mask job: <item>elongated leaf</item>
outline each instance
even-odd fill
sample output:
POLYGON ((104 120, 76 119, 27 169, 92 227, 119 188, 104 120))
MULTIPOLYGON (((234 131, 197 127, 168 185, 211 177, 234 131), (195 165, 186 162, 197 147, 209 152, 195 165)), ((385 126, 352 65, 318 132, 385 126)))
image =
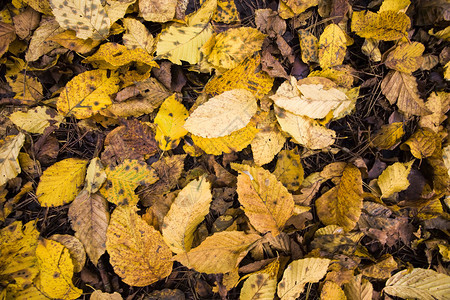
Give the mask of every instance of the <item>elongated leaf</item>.
POLYGON ((319 42, 319 58, 320 66, 324 69, 329 67, 341 65, 345 57, 346 51, 346 37, 344 32, 338 25, 334 24, 329 24, 324 30, 320 37, 319 42))
POLYGON ((268 273, 259 273, 257 274, 253 274, 245 281, 240 294, 240 300, 273 300, 276 292, 277 281, 275 277, 268 273))
POLYGON ((410 20, 406 14, 402 12, 388 11, 382 11, 377 14, 369 11, 360 11, 358 12, 353 12, 352 17, 351 29, 357 34, 362 37, 388 41, 397 40, 407 36, 406 30, 410 27, 410 20))
POLYGON ((384 198, 388 197, 397 192, 403 191, 408 188, 409 184, 408 176, 411 170, 412 165, 414 161, 404 164, 397 162, 392 165, 388 166, 378 178, 378 184, 380 188, 382 193, 382 197, 384 198))
POLYGON ((209 205, 212 200, 211 188, 211 184, 206 181, 206 176, 203 176, 198 179, 192 181, 182 189, 175 200, 172 204, 169 211, 164 219, 162 230, 163 237, 167 244, 173 252, 178 253, 186 252, 190 250, 194 236, 194 232, 199 224, 203 221, 204 217, 209 213, 209 205))
POLYGON ((22 132, 17 135, 13 136, 7 136, 4 140, 0 142, 0 186, 4 185, 7 181, 16 177, 21 171, 18 159, 19 152, 22 147, 25 140, 25 136, 22 132))
POLYGON ((372 285, 367 279, 363 278, 362 274, 358 274, 360 275, 355 276, 351 279, 349 283, 344 284, 344 289, 346 296, 348 300, 372 300, 373 296, 373 287, 372 285))

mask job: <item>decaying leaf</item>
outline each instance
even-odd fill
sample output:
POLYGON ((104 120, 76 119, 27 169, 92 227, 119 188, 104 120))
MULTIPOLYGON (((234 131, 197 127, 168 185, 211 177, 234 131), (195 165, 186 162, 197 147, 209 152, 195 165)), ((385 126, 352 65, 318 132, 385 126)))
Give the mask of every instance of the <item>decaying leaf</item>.
POLYGON ((52 37, 47 38, 47 40, 55 42, 64 47, 71 50, 81 54, 84 54, 92 51, 95 47, 99 45, 100 41, 89 39, 84 40, 76 37, 75 31, 71 30, 66 30, 62 32, 52 36, 52 37))
POLYGON ((84 189, 90 193, 92 194, 98 191, 103 184, 106 179, 106 173, 102 164, 98 157, 96 157, 91 160, 87 169, 84 189))
POLYGON ((33 104, 43 99, 43 89, 42 85, 37 78, 24 74, 20 73, 12 77, 7 77, 7 80, 12 89, 16 94, 14 98, 19 100, 25 104, 33 104))
POLYGON ((25 140, 25 136, 22 132, 17 135, 13 136, 8 136, 0 142, 0 186, 4 185, 7 181, 16 177, 21 171, 18 159, 19 152, 23 145, 25 140))
POLYGON ((366 267, 365 268, 361 270, 363 275, 367 277, 375 278, 380 279, 387 279, 391 277, 391 273, 398 268, 398 263, 394 260, 393 256, 388 254, 382 257, 379 262, 376 263, 366 267))
POLYGON ((115 272, 120 276, 125 283, 134 286, 146 286, 155 282, 169 275, 172 270, 172 252, 165 243, 160 233, 151 226, 146 223, 136 212, 137 208, 132 206, 118 206, 113 213, 108 227, 107 234, 106 248, 110 256, 110 260, 115 272))
POLYGON ((132 18, 124 18, 122 21, 126 29, 126 33, 123 36, 124 45, 129 49, 133 49, 140 48, 144 50, 149 54, 152 54, 154 51, 155 41, 153 37, 144 24, 137 20, 132 18))
POLYGON ((274 262, 269 264, 262 270, 252 273, 245 282, 241 290, 240 297, 241 300, 259 299, 273 299, 275 295, 277 283, 277 275, 279 267, 279 261, 275 260, 274 262))
POLYGON ((395 193, 407 189, 410 183, 408 179, 408 176, 411 170, 412 165, 414 162, 414 160, 404 164, 397 162, 392 165, 388 166, 378 178, 378 184, 381 190, 383 199, 389 197, 395 193))
POLYGON ((277 236, 287 220, 292 216, 294 208, 294 202, 292 196, 284 186, 277 179, 275 175, 260 167, 251 167, 247 165, 232 164, 232 167, 239 172, 237 183, 237 192, 239 196, 239 201, 243 207, 245 213, 256 230, 262 233, 271 232, 273 236, 277 236))
POLYGON ((169 211, 165 217, 162 227, 162 231, 163 237, 167 244, 173 252, 178 253, 188 252, 191 248, 194 237, 194 232, 209 211, 209 205, 212 200, 211 188, 211 184, 206 180, 206 176, 203 176, 198 179, 192 181, 182 189, 171 206, 169 211))
POLYGON ((217 8, 212 17, 212 18, 215 22, 219 22, 228 24, 232 23, 237 22, 240 20, 238 11, 236 5, 233 0, 217 0, 217 8))
POLYGON ((361 275, 354 276, 350 282, 345 284, 344 286, 344 290, 347 297, 347 299, 352 299, 371 300, 373 296, 373 287, 371 283, 360 274, 361 275))
POLYGON ((351 29, 360 36, 366 38, 372 38, 372 39, 388 41, 396 40, 407 37, 406 31, 410 25, 410 20, 406 14, 402 12, 388 11, 382 11, 378 13, 374 13, 370 11, 361 11, 357 12, 355 11, 352 15, 351 29))
POLYGON ((80 272, 83 268, 85 264, 86 260, 86 252, 82 243, 74 236, 67 234, 55 234, 51 236, 50 235, 49 240, 58 242, 68 249, 71 259, 72 257, 72 262, 74 266, 74 272, 76 273, 80 272))
POLYGON ((421 117, 419 123, 421 127, 426 127, 432 129, 437 134, 440 130, 440 124, 444 122, 447 118, 446 114, 450 108, 450 94, 445 92, 436 92, 438 93, 433 93, 429 96, 427 101, 425 105, 431 112, 431 114, 427 115, 421 117))
POLYGON ((42 106, 38 106, 25 112, 15 112, 11 114, 9 118, 15 125, 28 132, 33 133, 38 133, 43 134, 45 129, 46 128, 51 125, 58 127, 61 122, 63 121, 63 117, 57 113, 54 109, 47 107, 42 106))
POLYGON ((74 158, 68 158, 54 164, 45 170, 42 175, 36 191, 36 195, 41 206, 48 207, 60 206, 72 202, 80 190, 84 182, 86 170, 87 161, 74 158))
POLYGON ((386 66, 391 69, 410 74, 419 68, 422 62, 422 54, 425 49, 424 45, 418 42, 414 42, 412 43, 403 43, 396 47, 393 51, 389 53, 385 61, 386 66))
POLYGON ((261 238, 258 234, 246 234, 241 231, 226 231, 216 233, 208 237, 197 247, 192 249, 186 253, 180 253, 173 258, 188 268, 192 268, 200 272, 212 274, 217 273, 225 273, 234 270, 247 253, 251 245, 261 238))
POLYGON ((0 58, 7 51, 10 43, 15 40, 16 37, 14 25, 3 22, 0 22, 0 36, 2 37, 0 40, 0 58))
POLYGON ((344 32, 338 25, 334 24, 329 24, 324 30, 320 37, 318 45, 318 55, 320 66, 324 69, 330 67, 341 65, 345 57, 346 51, 346 41, 347 39, 344 32))
POLYGON ((40 23, 39 27, 35 30, 31 38, 29 46, 25 55, 25 60, 28 62, 36 61, 43 55, 49 52, 54 49, 60 46, 54 41, 52 39, 64 31, 59 25, 57 21, 53 18, 43 18, 40 23))
POLYGON ((174 18, 175 14, 176 4, 177 6, 177 0, 159 0, 155 1, 151 0, 140 0, 139 3, 139 11, 141 16, 147 21, 164 23, 165 22, 170 21, 174 18))
POLYGON ((401 147, 401 149, 409 149, 414 157, 418 159, 422 159, 431 156, 437 149, 441 148, 441 144, 440 137, 429 128, 419 128, 401 147))
POLYGON ((318 56, 319 46, 319 42, 317 38, 311 33, 310 32, 303 29, 300 29, 298 32, 300 43, 302 59, 302 61, 306 63, 309 62, 318 62, 319 60, 318 56))
POLYGON ((395 122, 390 124, 384 125, 381 128, 373 137, 370 143, 371 146, 376 147, 380 149, 389 149, 393 147, 399 143, 404 134, 403 126, 403 122, 395 122))
POLYGON ((278 153, 276 167, 273 173, 279 181, 281 181, 286 188, 291 191, 295 191, 299 189, 303 181, 304 177, 304 171, 301 162, 300 156, 295 149, 290 150, 283 150, 278 153))
POLYGON ((321 291, 320 298, 322 300, 328 299, 333 300, 346 300, 347 298, 344 292, 338 284, 332 281, 326 281, 323 286, 321 291))

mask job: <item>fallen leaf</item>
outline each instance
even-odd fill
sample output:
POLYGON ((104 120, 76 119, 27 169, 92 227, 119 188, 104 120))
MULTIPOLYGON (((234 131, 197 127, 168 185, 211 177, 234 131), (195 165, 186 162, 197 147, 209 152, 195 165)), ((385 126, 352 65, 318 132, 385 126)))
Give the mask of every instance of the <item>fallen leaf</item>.
POLYGON ((379 46, 379 40, 371 39, 372 38, 369 38, 365 39, 364 43, 361 48, 362 52, 369 57, 372 61, 376 62, 380 62, 382 58, 380 50, 378 46, 379 46))
POLYGON ((43 172, 36 190, 36 195, 41 206, 46 207, 52 207, 64 205, 73 201, 80 190, 84 182, 86 169, 87 161, 80 159, 72 158, 68 158, 52 165, 43 172))
POLYGON ((10 119, 15 125, 24 130, 31 133, 36 133, 43 134, 45 129, 50 126, 59 127, 59 124, 65 119, 60 115, 52 108, 42 106, 38 106, 25 112, 16 112, 12 113, 9 117, 10 119))
POLYGON ((53 41, 66 48, 81 54, 85 54, 91 52, 94 48, 100 44, 100 41, 89 39, 81 39, 76 37, 75 31, 71 30, 67 30, 47 38, 47 41, 53 41))
POLYGON ((338 25, 334 24, 329 24, 324 30, 320 37, 318 45, 318 56, 320 65, 322 69, 331 67, 341 65, 345 57, 346 51, 346 41, 347 39, 344 32, 338 25))
POLYGON ((300 44, 302 61, 305 63, 314 62, 319 62, 319 42, 317 38, 310 32, 306 30, 302 29, 301 28, 298 32, 300 44))
POLYGON ((389 149, 397 145, 401 140, 404 134, 403 126, 403 122, 394 122, 394 123, 383 125, 379 131, 375 134, 370 142, 371 147, 376 147, 380 149, 389 149))
POLYGON ((17 135, 13 136, 8 136, 3 140, 0 141, 0 178, 0 186, 4 185, 9 180, 14 178, 21 172, 21 168, 19 164, 18 158, 19 152, 23 145, 25 140, 25 136, 22 132, 17 135))
POLYGON ((279 181, 281 181, 286 188, 291 191, 295 191, 299 189, 303 181, 304 177, 304 171, 301 162, 300 156, 295 149, 290 150, 283 150, 278 153, 277 159, 277 163, 275 169, 273 173, 279 181))
POLYGON ((24 0, 23 2, 27 3, 30 6, 35 10, 42 13, 47 15, 51 15, 51 9, 50 5, 49 0, 24 0))
POLYGON ((81 271, 85 264, 86 260, 86 253, 83 244, 74 236, 66 234, 60 235, 62 234, 54 234, 47 239, 55 241, 61 244, 68 249, 72 262, 74 266, 73 272, 77 273, 81 271))
POLYGON ((422 159, 431 156, 437 150, 435 149, 441 148, 441 144, 440 137, 429 128, 419 128, 401 147, 402 150, 408 150, 408 147, 413 156, 418 159, 422 159))
POLYGON ((344 290, 347 297, 347 299, 352 299, 371 300, 373 297, 373 287, 372 285, 367 279, 363 278, 362 274, 353 277, 352 281, 349 282, 351 283, 346 283, 344 286, 344 290))
POLYGON ((349 89, 352 87, 354 80, 354 74, 355 70, 350 67, 346 65, 338 66, 331 68, 326 68, 328 69, 314 71, 309 74, 308 77, 322 77, 327 78, 333 81, 339 86, 349 89))
POLYGON ((40 15, 35 10, 28 6, 24 11, 17 15, 13 17, 13 19, 16 35, 21 39, 26 39, 30 36, 32 31, 33 31, 38 27, 40 20, 40 15))
POLYGON ((381 190, 382 194, 381 198, 387 198, 394 194, 394 193, 402 191, 408 188, 409 184, 408 176, 411 170, 412 165, 414 160, 404 164, 397 162, 392 165, 388 166, 378 178, 378 184, 381 190))
POLYGON ((370 11, 354 11, 352 15, 351 29, 363 38, 372 38, 377 40, 392 41, 407 37, 406 29, 407 31, 410 26, 410 19, 405 13, 392 11, 382 11, 378 13, 374 13, 370 11))
POLYGON ((379 9, 379 12, 384 11, 399 11, 406 12, 407 9, 411 3, 411 1, 409 0, 384 0, 381 5, 379 9))
POLYGON ((361 274, 367 277, 374 278, 382 280, 391 277, 391 273, 397 269, 398 265, 392 255, 388 254, 379 259, 381 260, 380 261, 374 264, 370 265, 366 267, 361 270, 361 274))
POLYGON ((151 226, 146 223, 136 212, 137 208, 132 206, 118 206, 112 214, 107 233, 106 248, 110 256, 110 261, 115 271, 121 278, 126 283, 132 286, 147 286, 169 275, 172 270, 172 252, 165 243, 160 233, 151 226))
MULTIPOLYGON (((134 3, 137 1, 135 0, 106 0, 105 9, 110 20, 110 23, 114 25, 114 23, 120 19, 122 19, 127 12, 128 8, 134 3)), ((112 28, 111 31, 113 31, 112 28)))
POLYGON ((90 299, 95 300, 123 300, 122 296, 118 293, 117 292, 111 293, 109 293, 103 292, 99 290, 95 290, 90 296, 90 299))
POLYGON ((133 49, 140 48, 144 50, 149 54, 153 54, 155 46, 155 40, 152 35, 145 26, 144 24, 137 20, 132 18, 124 18, 122 21, 127 32, 123 36, 123 41, 125 46, 129 49, 133 49))
POLYGON ((212 17, 212 21, 219 22, 227 24, 235 23, 240 21, 239 14, 236 5, 233 0, 217 0, 217 8, 214 13, 212 17))
POLYGON ((450 108, 450 94, 443 92, 436 92, 438 93, 433 93, 429 96, 427 101, 425 104, 426 108, 432 113, 428 115, 421 116, 419 123, 420 127, 426 127, 432 129, 437 134, 440 130, 440 124, 444 122, 447 118, 446 114, 450 108))
POLYGON ((418 42, 414 42, 412 43, 404 43, 397 46, 394 50, 390 52, 385 60, 385 64, 388 68, 397 70, 398 71, 410 74, 419 68, 423 60, 422 55, 425 49, 424 45, 418 42))
POLYGON ((344 292, 338 284, 332 281, 325 281, 324 286, 323 284, 322 290, 320 295, 320 299, 327 300, 325 299, 334 300, 346 300, 347 298, 344 292))
POLYGON ((293 12, 296 15, 300 14, 307 10, 308 8, 313 7, 318 5, 319 1, 320 0, 310 0, 299 2, 295 0, 285 0, 287 1, 282 0, 293 12))
POLYGON ((139 0, 139 12, 142 17, 147 21, 163 23, 169 21, 173 19, 175 15, 175 11, 177 3, 177 0, 139 0))
POLYGON ((32 105, 38 102, 44 98, 43 93, 43 89, 42 85, 39 80, 35 77, 30 77, 32 76, 21 74, 23 73, 19 73, 12 77, 8 77, 6 78, 8 82, 12 89, 16 94, 13 98, 20 100, 24 104, 28 105, 32 105))
POLYGON ((31 38, 29 46, 25 55, 25 60, 28 62, 36 61, 43 55, 49 52, 54 49, 60 47, 57 43, 51 40, 51 39, 64 31, 59 25, 54 18, 43 17, 41 21, 39 26, 34 32, 31 38))
POLYGON ((280 62, 267 51, 263 51, 263 56, 261 59, 262 70, 264 71, 272 77, 281 77, 287 79, 289 78, 286 72, 280 62))

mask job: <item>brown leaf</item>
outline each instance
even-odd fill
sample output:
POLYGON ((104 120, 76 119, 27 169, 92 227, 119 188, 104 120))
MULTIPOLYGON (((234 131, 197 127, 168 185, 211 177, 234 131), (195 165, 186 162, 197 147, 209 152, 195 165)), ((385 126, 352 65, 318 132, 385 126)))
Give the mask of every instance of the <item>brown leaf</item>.
POLYGON ((13 17, 14 25, 16 33, 21 39, 25 39, 29 37, 30 36, 32 31, 38 27, 40 19, 40 17, 39 13, 34 10, 30 7, 26 8, 22 13, 13 17))
POLYGON ((10 43, 16 38, 15 29, 13 25, 2 22, 0 22, 0 57, 7 51, 10 43))
POLYGON ((263 55, 261 59, 262 69, 264 71, 268 74, 273 77, 280 77, 288 79, 289 78, 285 70, 279 61, 274 57, 267 51, 263 51, 263 55))

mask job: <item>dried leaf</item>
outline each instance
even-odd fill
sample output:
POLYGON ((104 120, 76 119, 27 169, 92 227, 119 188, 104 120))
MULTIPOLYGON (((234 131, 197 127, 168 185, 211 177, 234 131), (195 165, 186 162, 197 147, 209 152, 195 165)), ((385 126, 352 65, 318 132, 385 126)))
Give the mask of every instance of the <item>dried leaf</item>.
POLYGON ((336 186, 332 188, 317 199, 315 203, 319 219, 326 225, 332 225, 334 224, 342 227, 347 231, 353 230, 361 214, 362 202, 363 198, 362 197, 362 181, 361 174, 358 168, 350 164, 347 164, 344 169, 342 176, 336 186))
POLYGON ((265 300, 274 299, 277 283, 276 277, 273 276, 269 273, 255 273, 250 275, 243 285, 240 294, 240 300, 257 300, 255 299, 265 300))
MULTIPOLYGON (((106 2, 105 9, 110 20, 110 24, 117 25, 115 24, 114 24, 117 20, 122 19, 127 12, 128 9, 132 4, 136 2, 136 0, 106 0, 106 2)), ((114 31, 113 29, 112 29, 111 30, 112 35, 114 31)))
POLYGON ((8 136, 3 140, 0 141, 0 186, 4 185, 7 181, 16 177, 21 171, 18 159, 19 152, 23 145, 25 140, 25 136, 22 132, 17 135, 13 136, 8 136))
POLYGON ((319 62, 322 69, 331 67, 341 65, 345 57, 346 51, 346 43, 347 39, 344 32, 338 25, 334 24, 329 24, 324 30, 320 37, 318 47, 319 62))
POLYGON ((287 220, 293 215, 294 205, 293 197, 283 185, 277 179, 275 175, 260 167, 251 167, 247 165, 241 165, 233 163, 232 167, 239 172, 237 183, 237 192, 239 196, 238 200, 241 204, 245 213, 256 230, 262 233, 271 232, 273 236, 277 236, 287 220))
POLYGON ((42 106, 38 106, 25 112, 16 112, 12 113, 9 117, 12 122, 17 126, 22 129, 28 132, 35 133, 43 134, 45 129, 51 125, 59 128, 59 124, 65 119, 60 115, 52 108, 42 106))
POLYGON ((347 299, 352 300, 371 300, 373 296, 373 287, 371 283, 366 279, 362 277, 362 274, 356 276, 355 277, 354 275, 352 280, 344 285, 344 289, 347 299))
POLYGON ((90 193, 92 194, 98 191, 99 189, 103 184, 106 179, 106 173, 102 164, 98 157, 96 157, 91 160, 87 169, 85 181, 85 185, 84 189, 90 193))
POLYGON ((382 58, 380 50, 378 47, 379 43, 379 40, 372 39, 368 38, 369 39, 365 39, 364 43, 361 48, 362 52, 369 57, 372 61, 377 62, 381 61, 382 58))
POLYGON ((408 177, 414 160, 405 164, 397 162, 392 165, 388 166, 378 178, 378 184, 380 188, 382 193, 381 197, 385 198, 389 197, 395 193, 407 189, 410 184, 408 177))
POLYGON ((432 93, 425 104, 426 108, 432 112, 431 114, 425 116, 421 116, 419 123, 420 127, 426 127, 432 129, 437 134, 440 130, 440 124, 444 122, 447 118, 446 114, 450 108, 450 94, 445 92, 438 92, 436 93, 432 93))
POLYGON ((301 54, 302 60, 304 63, 315 62, 319 62, 319 42, 317 38, 311 33, 310 32, 303 29, 300 29, 298 32, 301 50, 301 54))
POLYGON ((219 22, 227 24, 238 22, 240 21, 239 14, 236 5, 233 0, 217 0, 217 8, 212 17, 212 21, 219 22))
POLYGON ((110 74, 110 71, 97 69, 95 70, 87 71, 76 76, 72 80, 68 82, 64 89, 61 93, 57 101, 57 107, 59 112, 65 116, 72 115, 79 119, 84 119, 92 116, 97 112, 107 107, 112 103, 109 95, 116 93, 118 90, 118 85, 119 79, 116 73, 110 74))
POLYGON ((411 3, 411 1, 409 0, 384 0, 381 5, 379 11, 379 12, 384 11, 399 11, 406 12, 407 9, 411 3))
POLYGON ((106 233, 110 217, 108 209, 108 203, 100 194, 91 194, 84 190, 78 194, 78 195, 70 205, 68 215, 71 221, 71 227, 75 232, 75 236, 82 242, 91 261, 92 261, 96 266, 100 257, 106 250, 106 233))
POLYGON ((348 89, 352 87, 354 80, 354 74, 355 70, 350 67, 346 65, 342 65, 344 66, 340 66, 332 68, 326 68, 328 69, 314 71, 309 74, 308 77, 322 77, 330 79, 338 85, 348 89))
POLYGON ((155 45, 155 41, 152 35, 145 26, 144 24, 137 20, 132 18, 124 18, 122 21, 127 32, 123 36, 123 41, 125 46, 129 49, 133 49, 140 48, 144 50, 149 54, 153 54, 155 45))
POLYGON ((418 42, 414 42, 412 43, 403 43, 396 47, 393 51, 389 53, 385 61, 386 66, 391 69, 395 69, 395 70, 410 74, 419 68, 422 62, 422 54, 425 49, 424 45, 418 42))
POLYGON ((327 299, 332 300, 346 300, 347 298, 344 292, 338 284, 332 281, 326 281, 323 286, 322 289, 320 296, 320 299, 327 300, 327 299))
POLYGON ((61 244, 69 250, 69 253, 73 263, 74 267, 73 271, 76 273, 81 271, 84 266, 86 259, 86 253, 83 244, 74 236, 66 234, 60 235, 62 234, 54 234, 48 238, 61 244))
POLYGON ((147 21, 162 23, 170 21, 174 18, 177 4, 177 0, 139 0, 139 11, 141 16, 147 21))
POLYGON ((313 0, 301 1, 301 2, 294 0, 287 0, 285 1, 283 0, 288 7, 293 11, 295 15, 301 14, 309 8, 318 5, 319 1, 320 0, 313 0))
POLYGON ((42 13, 47 15, 51 15, 52 14, 50 5, 49 0, 24 0, 23 2, 27 3, 30 6, 35 10, 42 13))
POLYGON ((404 134, 403 126, 403 122, 394 122, 394 123, 383 125, 379 131, 374 135, 370 143, 371 147, 376 147, 380 149, 389 149, 393 147, 399 143, 404 134))
POLYGON ((199 224, 202 222, 209 211, 209 205, 212 200, 211 188, 211 184, 206 181, 206 176, 203 176, 198 179, 192 181, 182 189, 175 200, 172 204, 169 211, 164 219, 162 230, 163 237, 169 247, 173 252, 178 253, 188 252, 191 248, 194 237, 194 232, 199 224))
POLYGON ((122 296, 119 293, 115 292, 111 294, 109 293, 103 292, 99 290, 97 290, 93 292, 90 297, 91 300, 123 300, 122 296))
POLYGON ((13 98, 20 100, 24 104, 32 105, 44 98, 43 95, 43 88, 41 82, 37 78, 22 74, 23 73, 19 73, 12 77, 7 77, 7 80, 12 89, 16 94, 13 98))
POLYGON ((67 30, 47 38, 47 41, 53 41, 66 48, 81 54, 90 53, 94 48, 100 44, 100 41, 89 39, 81 39, 76 37, 75 31, 71 30, 67 30))
POLYGON ((109 226, 108 225, 106 247, 110 257, 110 261, 116 273, 122 278, 123 282, 132 286, 146 286, 155 282, 169 275, 172 270, 172 253, 159 232, 145 222, 136 212, 137 208, 128 206, 118 206, 112 214, 109 226))
POLYGON ((54 18, 42 18, 40 25, 34 32, 30 41, 27 51, 25 55, 25 60, 28 62, 36 61, 43 55, 49 52, 54 49, 59 47, 59 45, 51 39, 64 31, 57 22, 54 18))
POLYGON ((351 29, 363 38, 372 38, 377 40, 392 41, 407 37, 406 31, 410 26, 410 19, 405 13, 392 11, 382 11, 378 13, 374 13, 369 11, 358 11, 360 12, 353 11, 352 18, 351 29))
POLYGON ((299 189, 303 181, 304 177, 304 172, 303 167, 301 163, 300 156, 295 149, 290 150, 283 150, 278 153, 277 162, 276 167, 273 173, 279 181, 281 181, 286 188, 291 191, 295 191, 299 189))
POLYGON ((246 234, 241 231, 225 231, 216 233, 208 237, 197 247, 192 249, 187 253, 183 253, 176 255, 173 259, 179 262, 188 268, 192 268, 199 272, 212 274, 217 273, 225 273, 234 270, 247 253, 251 245, 261 238, 258 234, 246 234))
POLYGON ((244 128, 250 121, 250 120, 257 110, 257 104, 256 99, 253 94, 246 90, 241 89, 227 91, 210 99, 192 112, 185 122, 184 127, 193 134, 205 138, 216 138, 226 136, 237 130, 244 128))
POLYGON ((441 144, 440 137, 429 128, 419 128, 401 147, 402 150, 410 150, 413 156, 418 159, 422 159, 431 156, 437 150, 435 149, 441 148, 441 144))
POLYGON ((381 260, 378 262, 374 264, 370 265, 366 267, 361 270, 361 274, 367 277, 379 279, 384 280, 382 279, 387 279, 391 277, 391 273, 398 268, 398 265, 392 255, 388 254, 388 255, 383 256, 381 260))
POLYGON ((73 201, 80 190, 84 182, 86 170, 87 161, 80 159, 72 158, 68 158, 52 165, 44 171, 40 179, 36 192, 40 205, 44 207, 52 207, 64 205, 73 201))

